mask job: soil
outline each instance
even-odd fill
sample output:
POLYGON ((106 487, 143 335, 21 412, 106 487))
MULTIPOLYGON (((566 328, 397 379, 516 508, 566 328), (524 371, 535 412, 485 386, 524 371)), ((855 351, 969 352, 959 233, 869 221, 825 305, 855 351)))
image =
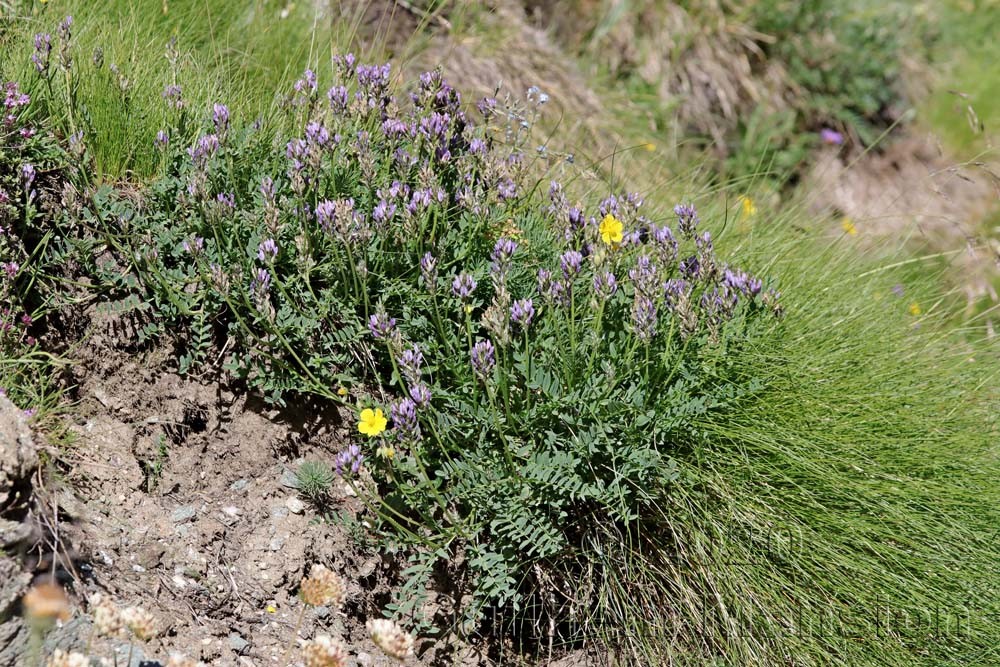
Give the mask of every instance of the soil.
MULTIPOLYGON (((136 351, 135 342, 122 333, 130 328, 91 309, 82 345, 75 349, 71 399, 75 398, 72 447, 60 454, 62 470, 60 520, 69 557, 57 560, 79 609, 86 608, 85 600, 98 591, 123 606, 142 605, 159 620, 160 637, 132 652, 132 665, 155 664, 175 651, 213 665, 299 664, 299 643, 320 633, 340 637, 351 650, 351 665, 398 665, 384 656, 366 636, 365 620, 377 617, 390 598, 398 567, 351 535, 337 514, 358 515, 363 505, 339 479, 323 513, 296 494, 293 472, 303 460, 331 461, 348 436, 348 425, 337 411, 303 402, 285 409, 272 407, 215 378, 183 378, 169 371, 171 356, 165 350, 136 351), (348 587, 343 609, 304 609, 296 591, 313 563, 322 563, 342 576, 348 587)), ((474 649, 419 640, 412 665, 493 665, 474 649)), ((80 649, 89 641, 89 616, 78 612, 67 628, 51 636, 49 644, 80 649)), ((128 645, 110 646, 97 641, 91 645, 93 655, 108 656, 115 650, 122 665, 128 654, 128 645)))

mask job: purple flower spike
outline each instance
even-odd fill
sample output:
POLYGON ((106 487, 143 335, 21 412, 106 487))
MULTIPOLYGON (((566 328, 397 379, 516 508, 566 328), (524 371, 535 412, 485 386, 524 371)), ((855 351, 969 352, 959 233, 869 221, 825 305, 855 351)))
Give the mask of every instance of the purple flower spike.
POLYGON ((593 285, 595 293, 602 299, 607 299, 611 297, 617 292, 618 286, 617 280, 614 274, 610 272, 605 272, 595 276, 593 285))
POLYGON ((423 361, 423 356, 421 350, 417 345, 413 345, 412 347, 406 350, 401 354, 399 362, 400 367, 404 375, 409 381, 414 383, 418 382, 421 376, 423 361))
POLYGON ((526 331, 535 317, 535 311, 532 299, 516 300, 511 307, 511 312, 510 317, 512 322, 520 327, 522 331, 526 331))
POLYGON ((474 345, 471 354, 471 361, 474 372, 481 379, 485 381, 492 372, 495 367, 495 349, 492 343, 488 340, 481 340, 474 345))
POLYGON ((468 273, 462 272, 455 277, 452 284, 452 290, 453 294, 464 302, 469 300, 477 287, 477 283, 473 277, 468 273))
POLYGON ((346 449, 338 453, 334 459, 334 469, 337 475, 342 476, 349 472, 356 475, 360 470, 364 458, 358 445, 351 445, 346 449))
POLYGON ((651 299, 643 295, 639 295, 634 302, 631 315, 633 329, 638 338, 646 343, 653 338, 656 332, 657 318, 657 313, 655 304, 651 299))
POLYGON ((260 261, 268 263, 272 262, 277 258, 279 250, 277 243, 272 239, 269 238, 259 243, 257 256, 260 261))
POLYGON ((682 236, 689 238, 693 236, 695 230, 699 222, 698 214, 694 206, 689 204, 679 204, 674 207, 674 212, 678 219, 678 229, 682 236))
POLYGON ((429 387, 422 383, 416 383, 409 389, 410 396, 417 405, 422 408, 430 404, 432 396, 429 387))
POLYGON ((519 245, 514 240, 507 238, 502 238, 497 241, 491 254, 491 272, 501 280, 505 279, 510 267, 511 261, 519 245))
POLYGON ((420 432, 420 428, 417 413, 417 405, 411 398, 405 397, 392 404, 390 408, 390 413, 394 427, 400 431, 399 434, 400 439, 406 439, 410 437, 419 438, 420 432))
POLYGON ((369 330, 373 337, 377 339, 384 339, 392 335, 396 328, 396 322, 395 318, 391 318, 381 307, 376 313, 370 316, 369 321, 369 330))
POLYGON ((572 281, 580 272, 582 267, 583 256, 579 251, 571 250, 562 254, 560 258, 560 264, 563 275, 566 280, 572 281))
POLYGON ((437 285, 437 260, 429 251, 420 259, 420 269, 422 278, 426 289, 432 294, 436 291, 437 285))
POLYGON ((224 134, 228 128, 230 116, 228 106, 221 104, 214 104, 212 118, 218 134, 224 134))

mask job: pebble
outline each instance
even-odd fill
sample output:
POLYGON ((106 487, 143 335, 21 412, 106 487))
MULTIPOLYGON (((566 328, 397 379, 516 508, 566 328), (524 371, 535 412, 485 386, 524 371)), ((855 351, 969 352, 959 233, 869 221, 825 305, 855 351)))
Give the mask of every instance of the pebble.
POLYGON ((297 498, 294 497, 290 497, 286 500, 285 505, 288 510, 294 514, 300 514, 304 511, 305 507, 303 502, 297 498))
POLYGON ((230 484, 230 490, 237 491, 241 491, 247 488, 249 484, 248 480, 244 479, 240 479, 230 484))
POLYGON ((230 645, 235 652, 241 653, 249 646, 249 642, 237 633, 231 633, 228 638, 230 645))
POLYGON ((294 471, 286 469, 283 472, 278 483, 287 488, 298 489, 298 481, 297 476, 294 471))
POLYGON ((196 513, 195 507, 191 505, 181 506, 174 510, 170 516, 171 523, 182 523, 194 517, 196 513))

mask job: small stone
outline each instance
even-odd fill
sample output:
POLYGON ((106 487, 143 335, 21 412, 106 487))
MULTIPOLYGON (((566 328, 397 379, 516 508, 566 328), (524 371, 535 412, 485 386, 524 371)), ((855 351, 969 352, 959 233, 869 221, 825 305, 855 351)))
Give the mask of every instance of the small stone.
POLYGON ((300 514, 304 511, 305 507, 304 503, 296 497, 290 497, 286 500, 285 505, 288 510, 294 514, 300 514))
POLYGON ((233 491, 241 491, 246 489, 249 484, 248 480, 244 479, 239 479, 231 484, 229 488, 233 491))
POLYGON ((359 665, 363 666, 372 665, 374 661, 372 655, 366 652, 357 652, 356 659, 359 665))
POLYGON ((231 633, 228 638, 230 647, 239 654, 249 647, 249 642, 237 633, 231 633))
POLYGON ((270 541, 269 545, 269 549, 276 552, 281 550, 284 546, 286 540, 286 536, 276 536, 270 541))
POLYGON ((294 471, 286 469, 283 472, 278 483, 287 488, 296 489, 298 488, 298 481, 297 476, 294 471))
POLYGON ((316 606, 313 611, 313 615, 317 618, 323 619, 327 618, 330 614, 330 608, 327 606, 316 606))
POLYGON ((174 510, 170 516, 170 520, 174 523, 183 523, 194 517, 196 513, 195 507, 191 505, 181 506, 174 510))
POLYGON ((137 557, 138 563, 146 569, 153 569, 159 565, 166 550, 165 547, 159 544, 151 544, 139 550, 137 557))

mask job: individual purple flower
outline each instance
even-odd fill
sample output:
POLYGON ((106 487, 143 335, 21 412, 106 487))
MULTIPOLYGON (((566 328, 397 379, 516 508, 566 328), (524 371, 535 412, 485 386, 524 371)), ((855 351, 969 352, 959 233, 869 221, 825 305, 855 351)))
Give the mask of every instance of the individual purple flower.
POLYGON ((425 384, 419 382, 412 385, 409 390, 410 396, 417 406, 424 408, 430 404, 432 397, 430 388, 425 384))
POLYGON ((364 459, 360 446, 354 444, 338 453, 334 458, 334 470, 338 476, 344 476, 348 471, 353 474, 357 474, 359 472, 364 459))
POLYGON ((419 346, 414 345, 404 351, 400 356, 399 362, 400 368, 403 374, 411 383, 415 383, 420 379, 422 370, 423 360, 423 356, 419 346))
POLYGON ((17 274, 20 269, 20 265, 16 262, 13 261, 5 263, 1 265, 8 278, 12 278, 17 275, 17 274))
POLYGON ((594 275, 593 287, 596 294, 602 299, 607 299, 611 297, 617 292, 618 284, 615 276, 612 272, 607 271, 594 275))
POLYGON ((154 144, 154 145, 161 150, 166 148, 169 144, 169 134, 163 130, 158 130, 154 144))
POLYGON ((452 287, 453 294, 464 302, 467 302, 473 294, 477 286, 476 280, 469 274, 465 272, 461 272, 453 278, 452 287))
POLYGON ((829 128, 825 127, 821 129, 820 134, 821 141, 825 144, 832 145, 841 145, 844 141, 844 137, 841 133, 829 128))
POLYGON ((580 272, 582 268, 583 255, 579 252, 575 250, 570 250, 563 253, 560 258, 560 265, 564 278, 568 281, 572 281, 580 272))
POLYGON ((213 112, 212 117, 217 133, 221 135, 225 133, 229 126, 230 115, 228 107, 225 105, 217 103, 213 105, 213 112))
POLYGON ((410 397, 405 397, 393 403, 390 407, 390 415, 394 426, 399 432, 400 439, 415 438, 419 438, 420 434, 420 428, 417 413, 417 405, 410 397))
POLYGON ((384 309, 380 308, 376 313, 372 314, 369 319, 369 330, 373 337, 380 340, 387 338, 395 332, 396 328, 396 319, 388 316, 384 309))
POLYGON ((689 204, 679 204, 674 207, 674 212, 678 219, 678 230, 683 237, 688 238, 692 237, 699 222, 699 216, 694 206, 689 204))
POLYGON ((517 242, 512 239, 504 237, 497 240, 491 254, 491 264, 490 269, 492 274, 502 282, 506 277, 510 267, 512 259, 518 247, 517 242))
POLYGON ((527 331, 535 316, 535 311, 532 298, 515 300, 511 307, 510 317, 511 322, 519 326, 522 331, 527 331))
POLYGON ((492 343, 488 339, 478 341, 473 347, 471 353, 471 362, 474 373, 483 381, 487 380, 495 367, 495 349, 492 343))
POLYGON ((277 258, 279 251, 278 246, 274 239, 269 238, 259 243, 257 256, 260 261, 267 263, 272 263, 277 258))
POLYGON ((216 201, 223 207, 232 210, 236 209, 236 201, 234 193, 218 193, 216 196, 216 201))
POLYGON ((633 330, 637 337, 644 342, 648 342, 655 336, 657 323, 657 311, 654 302, 648 297, 638 293, 631 310, 631 321, 633 330))
POLYGON ((891 289, 893 294, 898 297, 903 297, 905 293, 905 287, 901 284, 895 284, 891 289))
POLYGON ((437 288, 437 260, 430 252, 426 252, 420 261, 420 270, 422 279, 427 290, 433 294, 437 288))

